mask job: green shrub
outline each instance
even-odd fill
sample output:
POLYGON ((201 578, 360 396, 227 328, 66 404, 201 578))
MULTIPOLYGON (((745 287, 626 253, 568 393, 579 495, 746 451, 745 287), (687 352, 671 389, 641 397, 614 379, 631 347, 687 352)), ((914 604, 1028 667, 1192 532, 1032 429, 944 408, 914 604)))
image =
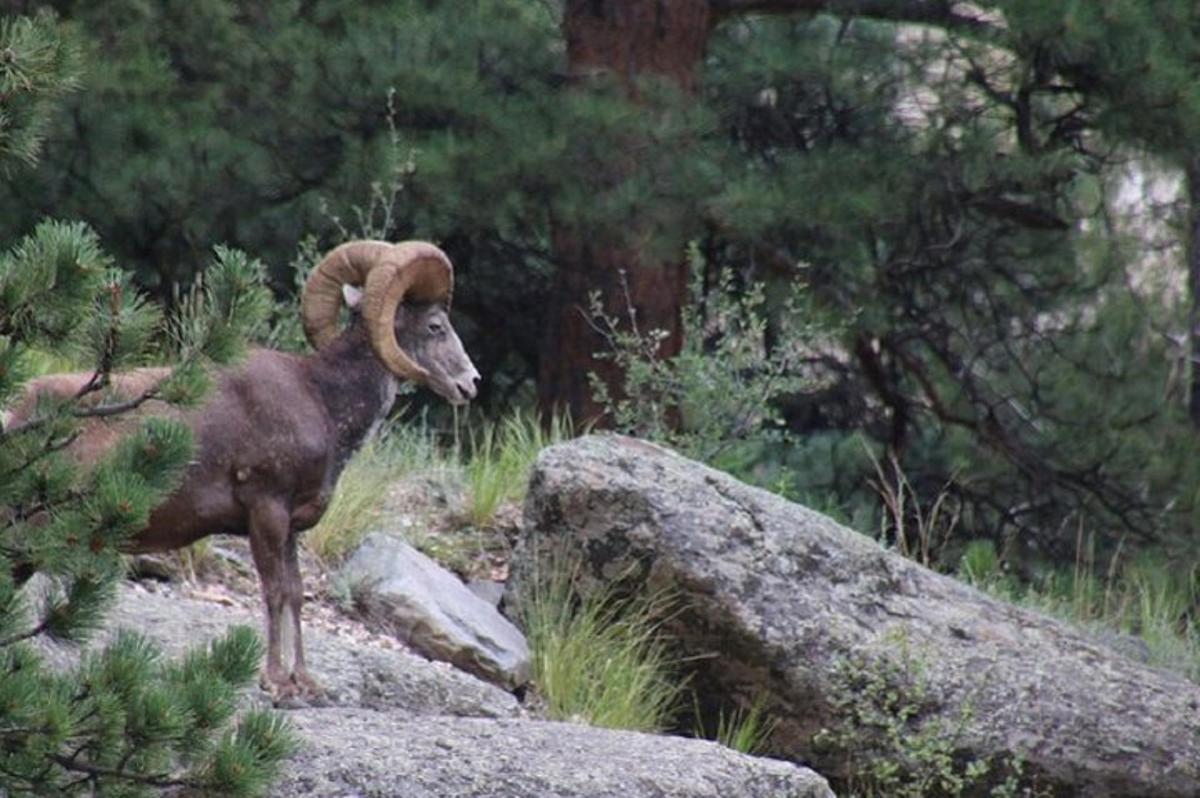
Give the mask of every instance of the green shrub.
POLYGON ((828 773, 838 795, 848 798, 958 798, 969 795, 1010 796, 1038 796, 1036 789, 1022 784, 1022 764, 1018 753, 998 761, 961 759, 958 741, 965 726, 973 717, 968 701, 954 718, 938 716, 924 662, 909 649, 907 639, 900 637, 887 655, 871 659, 861 656, 847 657, 838 662, 831 702, 838 725, 818 731, 813 745, 844 763, 839 774, 828 773))
POLYGON ((820 333, 815 325, 800 320, 811 315, 802 305, 799 292, 788 298, 783 313, 779 314, 775 347, 767 347, 767 298, 762 283, 738 288, 730 271, 722 272, 714 289, 704 290, 705 263, 697 245, 689 248, 692 272, 690 301, 683 311, 683 349, 669 361, 657 357, 664 331, 638 329, 635 310, 629 306, 626 320, 606 315, 600 296, 591 297, 592 324, 602 332, 609 346, 595 357, 613 361, 625 375, 620 397, 612 394, 596 374, 589 375, 595 400, 604 408, 610 424, 618 431, 665 443, 696 459, 710 463, 741 441, 780 438, 779 413, 772 401, 809 385, 801 375, 803 361, 820 333))

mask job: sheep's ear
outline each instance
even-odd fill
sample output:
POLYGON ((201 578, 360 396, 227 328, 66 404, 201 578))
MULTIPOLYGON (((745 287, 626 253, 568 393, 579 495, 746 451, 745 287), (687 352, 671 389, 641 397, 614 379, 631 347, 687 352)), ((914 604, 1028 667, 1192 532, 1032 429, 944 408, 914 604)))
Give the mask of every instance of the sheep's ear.
POLYGON ((348 308, 352 310, 358 310, 362 301, 363 291, 356 287, 345 283, 342 287, 343 298, 348 308))

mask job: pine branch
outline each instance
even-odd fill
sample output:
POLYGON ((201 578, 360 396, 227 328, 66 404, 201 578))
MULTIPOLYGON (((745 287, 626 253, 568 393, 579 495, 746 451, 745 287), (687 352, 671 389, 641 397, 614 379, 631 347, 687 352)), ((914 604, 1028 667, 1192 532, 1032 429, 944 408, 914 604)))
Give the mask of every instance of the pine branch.
MULTIPOLYGON (((76 432, 58 441, 48 442, 31 457, 15 467, 4 472, 0 472, 0 478, 8 478, 21 473, 26 469, 50 456, 67 448, 78 438, 80 433, 76 432)), ((8 437, 35 431, 46 424, 46 420, 40 419, 27 425, 23 425, 13 430, 0 430, 0 445, 8 437)))
POLYGON ((126 782, 160 788, 177 787, 194 787, 199 786, 193 781, 165 774, 145 775, 134 773, 121 769, 109 768, 57 754, 52 754, 49 758, 54 762, 68 771, 86 774, 89 780, 100 777, 118 779, 126 782))

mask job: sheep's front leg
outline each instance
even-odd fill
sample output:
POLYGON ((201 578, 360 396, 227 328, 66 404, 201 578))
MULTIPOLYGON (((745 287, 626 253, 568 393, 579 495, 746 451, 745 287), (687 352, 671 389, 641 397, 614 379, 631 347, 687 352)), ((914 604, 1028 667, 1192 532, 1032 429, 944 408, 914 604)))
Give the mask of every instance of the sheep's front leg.
POLYGON ((297 545, 297 534, 294 530, 290 535, 285 548, 285 573, 286 597, 289 619, 292 626, 292 639, 294 647, 293 663, 291 679, 302 695, 308 698, 318 698, 325 692, 319 684, 307 671, 301 627, 301 614, 303 603, 303 582, 298 560, 297 545))
POLYGON ((283 503, 275 500, 263 500, 251 507, 249 536, 253 558, 259 577, 266 610, 267 654, 262 679, 264 688, 277 700, 295 695, 296 689, 283 665, 281 648, 289 592, 288 579, 287 551, 291 535, 289 514, 283 503))

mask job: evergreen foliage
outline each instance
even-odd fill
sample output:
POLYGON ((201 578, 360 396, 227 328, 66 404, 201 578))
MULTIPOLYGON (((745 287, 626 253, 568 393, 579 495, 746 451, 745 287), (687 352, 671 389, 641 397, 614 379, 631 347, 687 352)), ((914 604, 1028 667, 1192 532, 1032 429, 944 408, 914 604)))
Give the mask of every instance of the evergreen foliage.
MULTIPOLYGON (((187 405, 202 396, 210 363, 236 357, 244 335, 261 333, 268 300, 255 265, 235 250, 212 250, 223 240, 267 257, 276 289, 288 293, 325 244, 352 235, 439 240, 457 263, 456 323, 498 406, 528 396, 548 306, 556 237, 599 248, 635 228, 634 259, 695 261, 682 355, 659 362, 657 333, 592 310, 627 378, 624 394, 604 396, 619 427, 668 441, 909 548, 909 531, 944 511, 955 523, 943 544, 914 546, 928 563, 950 568, 964 550, 979 572, 984 550, 1022 577, 1073 559, 1082 528, 1105 563, 1143 546, 1163 546, 1183 570, 1196 562, 1200 453, 1181 398, 1188 322, 1183 291, 1155 278, 1120 216, 1121 178, 1130 167, 1180 169, 1190 193, 1174 208, 1177 240, 1197 251, 1200 162, 1190 151, 1200 132, 1200 10, 1187 0, 992 0, 944 5, 975 24, 899 27, 909 0, 863 4, 891 22, 821 15, 727 17, 712 33, 696 97, 648 75, 567 77, 560 4, 491 0, 468 4, 419 0, 188 0, 20 0, 1 7, 44 12, 0 23, 0 169, 28 164, 44 144, 40 168, 12 174, 0 195, 0 261, 0 404, 10 399, 46 356, 61 357, 96 375, 72 402, 44 403, 33 426, 0 434, 0 503, 12 509, 0 531, 5 558, 55 575, 61 586, 33 606, 0 568, 0 648, 7 664, 0 694, 34 696, 39 717, 13 720, 3 771, 58 781, 13 783, 12 790, 85 790, 94 776, 135 791, 180 781, 250 790, 287 739, 263 716, 246 716, 240 732, 228 731, 228 700, 191 694, 213 672, 232 683, 243 677, 230 653, 162 667, 142 641, 121 637, 76 675, 96 686, 87 713, 42 666, 31 638, 82 639, 111 599, 117 548, 172 485, 189 448, 185 429, 166 421, 149 422, 97 467, 79 474, 59 455, 82 420, 154 404, 187 405), (168 361, 176 365, 144 394, 120 395, 106 378, 113 369, 168 361), (78 80, 80 51, 92 65, 85 91, 64 95, 78 80), (121 685, 133 673, 148 674, 146 694, 121 685), (890 485, 893 503, 882 513, 876 488, 890 485), (83 218, 91 227, 43 219, 83 218)), ((511 470, 478 458, 478 497, 501 494, 511 470)), ((1189 623, 1194 601, 1154 609, 1165 627, 1189 623)), ((298 347, 299 331, 275 318, 272 340, 298 347)))
MULTIPOLYGON (((1116 137, 1104 138, 1091 94, 1063 84, 1062 74, 1041 64, 1039 54, 935 31, 818 18, 757 20, 725 29, 715 41, 707 89, 744 155, 726 191, 713 201, 720 234, 704 244, 720 264, 759 261, 776 284, 803 281, 817 305, 845 323, 839 346, 814 352, 819 392, 783 408, 792 427, 812 433, 776 454, 795 479, 795 494, 829 491, 826 502, 854 518, 876 501, 866 487, 873 468, 845 439, 862 432, 897 465, 930 506, 948 485, 964 531, 997 538, 1011 555, 1070 556, 1078 522, 1110 543, 1131 534, 1148 540, 1188 528, 1196 510, 1186 485, 1195 485, 1195 447, 1180 405, 1169 396, 1172 344, 1165 332, 1182 328, 1182 302, 1146 281, 1136 248, 1109 222, 1119 166, 1129 159, 1116 137), (738 56, 754 40, 756 61, 738 56)), ((1038 14, 1064 17, 1043 4, 1011 4, 1015 30, 1038 14)))
POLYGON ((52 111, 60 97, 77 85, 80 71, 79 48, 76 37, 57 23, 50 13, 43 13, 33 17, 0 18, 0 109, 0 162, 17 161, 27 165, 34 162, 42 144, 52 111))
MULTIPOLYGON (((224 248, 169 324, 100 247, 96 234, 84 224, 47 221, 0 255, 0 406, 11 400, 47 353, 86 368, 74 396, 40 401, 29 421, 0 431, 0 681, 0 789, 9 795, 147 795, 185 786, 220 795, 259 795, 293 742, 280 718, 260 711, 237 714, 237 690, 255 678, 262 651, 256 633, 241 627, 176 663, 167 663, 148 639, 123 631, 67 672, 53 667, 45 656, 47 645, 84 643, 95 632, 114 599, 123 568, 119 550, 175 486, 191 455, 191 430, 178 421, 138 414, 148 403, 194 404, 207 386, 209 367, 239 355, 246 335, 260 323, 270 299, 258 263, 224 248), (130 433, 94 465, 80 468, 66 452, 82 423, 102 416, 130 433), (165 357, 177 364, 131 394, 118 391, 113 372, 165 357)), ((0 96, 22 126, 5 129, 4 151, 10 158, 31 159, 52 98, 72 83, 64 29, 43 17, 6 19, 0 25, 0 72, 19 93, 0 96)))
MULTIPOLYGON (((719 445, 716 425, 694 440, 696 453, 719 449, 721 464, 872 530, 881 525, 872 458, 901 473, 920 506, 947 494, 959 514, 958 532, 941 561, 950 566, 965 539, 991 537, 1006 557, 1070 558, 1079 523, 1110 545, 1123 538, 1186 548, 1196 517, 1196 450, 1180 400, 1177 339, 1187 336, 1183 296, 1148 282, 1137 242, 1115 220, 1122 170, 1143 161, 1189 169, 1200 118, 1195 69, 1200 12, 1183 0, 1045 3, 1034 0, 986 0, 971 5, 979 24, 926 28, 819 14, 724 19, 710 39, 698 96, 690 97, 644 74, 632 104, 616 81, 598 75, 581 86, 566 77, 559 5, 496 0, 470 4, 336 0, 266 4, 227 0, 160 4, 30 0, 26 6, 53 7, 78 27, 99 67, 52 127, 42 169, 0 195, 0 240, 26 235, 46 213, 88 219, 143 286, 164 299, 185 293, 210 247, 223 239, 266 256, 278 290, 293 290, 298 265, 348 232, 440 241, 457 263, 456 323, 496 406, 528 397, 548 305, 555 235, 588 229, 597 243, 634 224, 644 253, 668 261, 694 242, 706 267, 690 314, 763 284, 762 329, 745 330, 745 350, 764 357, 733 372, 700 367, 724 356, 715 337, 693 342, 677 366, 648 366, 646 373, 694 375, 692 408, 721 409, 729 378, 754 380, 789 344, 788 328, 838 321, 780 375, 805 390, 779 390, 741 431, 738 445, 719 445), (799 317, 781 302, 798 282, 806 288, 799 317), (621 169, 635 145, 637 170, 621 169)), ((673 437, 673 410, 634 402, 625 408, 658 414, 673 437)), ((884 17, 902 21, 907 2, 870 4, 884 17)))
MULTIPOLYGON (((96 67, 88 76, 88 91, 70 96, 35 174, 0 188, 0 241, 26 234, 44 214, 86 219, 146 291, 165 300, 188 287, 211 248, 222 241, 262 255, 278 291, 293 291, 297 245, 315 237, 318 252, 350 235, 439 241, 456 263, 456 327, 500 404, 527 395, 536 364, 550 274, 551 225, 555 219, 595 229, 620 225, 657 191, 699 199, 717 174, 681 146, 707 113, 679 102, 657 120, 643 119, 615 89, 603 83, 585 96, 565 90, 564 49, 553 4, 491 0, 468 4, 347 0, 264 3, 232 0, 148 4, 137 0, 35 2, 55 6, 84 32, 96 67), (616 160, 635 132, 663 156, 660 170, 619 181, 609 179, 604 164, 616 160)), ((688 233, 663 220, 663 240, 647 242, 668 252, 683 252, 688 233)))

